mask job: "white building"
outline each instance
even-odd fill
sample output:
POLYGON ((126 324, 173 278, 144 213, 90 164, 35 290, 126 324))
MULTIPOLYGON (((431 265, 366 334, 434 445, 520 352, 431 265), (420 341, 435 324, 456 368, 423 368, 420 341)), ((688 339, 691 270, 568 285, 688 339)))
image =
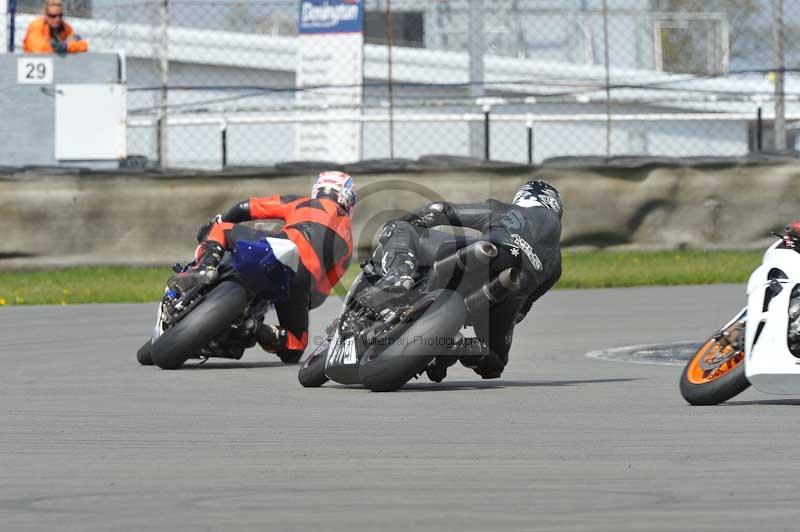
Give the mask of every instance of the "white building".
MULTIPOLYGON (((486 49, 484 74, 486 95, 491 106, 491 158, 525 163, 528 159, 527 125, 533 125, 534 162, 557 156, 621 154, 665 156, 739 156, 752 149, 752 130, 758 107, 770 120, 772 83, 763 76, 702 79, 662 72, 658 49, 659 22, 671 17, 651 11, 648 0, 609 0, 609 73, 612 86, 635 86, 611 90, 611 132, 608 145, 602 15, 596 2, 576 0, 572 2, 495 0, 483 20, 486 49)), ((222 162, 221 130, 225 128, 228 165, 265 165, 294 159, 294 124, 300 120, 335 121, 335 113, 296 108, 294 93, 297 44, 290 27, 296 3, 281 1, 268 4, 270 16, 258 17, 258 3, 241 12, 190 2, 191 10, 210 9, 202 18, 175 11, 167 35, 169 67, 169 165, 217 168, 222 162)), ((394 156, 413 159, 425 154, 470 155, 469 122, 482 123, 485 101, 476 102, 469 90, 469 57, 465 49, 468 38, 465 0, 441 3, 418 0, 394 0, 393 5, 401 12, 422 14, 423 36, 415 43, 413 34, 392 52, 394 156)), ((129 115, 128 153, 156 157, 155 121, 159 108, 161 35, 154 3, 139 3, 123 23, 118 3, 113 11, 96 2, 93 19, 70 19, 78 31, 90 41, 93 50, 124 50, 127 60, 129 115)), ((388 64, 386 47, 378 44, 365 45, 362 159, 384 158, 389 156, 388 64)), ((712 36, 705 50, 709 69, 727 69, 727 23, 719 13, 700 17, 712 36)), ((18 46, 32 15, 17 15, 18 46)), ((799 107, 793 99, 786 107, 790 119, 800 116, 799 107)), ((367 0, 367 11, 381 11, 383 1, 367 0)), ((796 94, 798 85, 789 79, 786 92, 796 94)))

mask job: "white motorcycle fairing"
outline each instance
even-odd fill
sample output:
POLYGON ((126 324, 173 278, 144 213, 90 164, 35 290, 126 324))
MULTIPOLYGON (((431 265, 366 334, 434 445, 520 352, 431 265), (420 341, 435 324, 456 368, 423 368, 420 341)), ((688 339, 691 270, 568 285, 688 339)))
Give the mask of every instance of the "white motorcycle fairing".
POLYGON ((299 251, 296 245, 293 241, 284 238, 266 237, 267 242, 270 244, 276 259, 296 273, 299 267, 299 251))
MULTIPOLYGON (((326 376, 341 384, 359 384, 358 369, 358 350, 353 336, 343 341, 339 332, 338 324, 333 334, 326 353, 325 370, 326 376)), ((362 274, 359 274, 351 284, 342 306, 341 316, 354 296, 355 290, 361 284, 362 274)))
POLYGON ((800 253, 792 249, 783 248, 780 241, 767 249, 761 266, 752 273, 748 282, 747 324, 745 338, 745 374, 749 382, 760 391, 772 394, 800 394, 800 358, 793 355, 789 348, 788 337, 790 321, 790 305, 793 299, 797 302, 798 298, 794 289, 800 282, 800 253))
POLYGON ((156 315, 156 321, 151 338, 151 343, 154 343, 161 335, 163 331, 162 320, 162 302, 160 302, 157 308, 156 315))

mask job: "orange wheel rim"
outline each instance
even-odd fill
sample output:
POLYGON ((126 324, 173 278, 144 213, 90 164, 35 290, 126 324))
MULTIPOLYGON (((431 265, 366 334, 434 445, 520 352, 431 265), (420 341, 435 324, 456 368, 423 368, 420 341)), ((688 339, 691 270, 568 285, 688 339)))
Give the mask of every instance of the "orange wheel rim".
POLYGON ((712 338, 705 343, 696 353, 690 362, 687 374, 688 381, 693 384, 704 384, 718 379, 731 371, 744 361, 744 352, 733 345, 725 345, 718 340, 712 338))

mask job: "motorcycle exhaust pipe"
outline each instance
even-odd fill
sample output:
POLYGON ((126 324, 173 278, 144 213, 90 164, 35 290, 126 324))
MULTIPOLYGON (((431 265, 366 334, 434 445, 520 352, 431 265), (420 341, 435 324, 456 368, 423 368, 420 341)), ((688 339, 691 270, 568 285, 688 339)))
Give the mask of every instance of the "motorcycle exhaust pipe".
POLYGON ((490 242, 486 241, 478 241, 465 247, 446 257, 435 262, 431 267, 432 274, 428 285, 430 290, 436 289, 445 286, 455 277, 461 277, 469 267, 478 264, 486 264, 499 254, 496 246, 490 242))
POLYGON ((520 270, 517 268, 507 268, 500 273, 495 279, 484 284, 482 287, 468 295, 464 300, 466 308, 468 313, 474 315, 483 312, 491 305, 500 302, 512 293, 519 290, 521 286, 520 277, 520 270))

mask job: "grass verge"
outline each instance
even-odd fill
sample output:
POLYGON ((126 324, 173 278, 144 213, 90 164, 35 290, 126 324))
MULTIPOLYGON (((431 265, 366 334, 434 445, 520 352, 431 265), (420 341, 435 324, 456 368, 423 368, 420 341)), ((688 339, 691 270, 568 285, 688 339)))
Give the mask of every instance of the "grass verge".
POLYGON ((754 251, 670 251, 648 252, 564 252, 563 257, 563 273, 557 288, 589 288, 672 285, 712 284, 725 283, 745 283, 752 272, 761 262, 764 253, 761 249, 754 251))
MULTIPOLYGON (((614 252, 567 252, 563 256, 563 275, 556 288, 586 288, 727 283, 743 283, 761 260, 763 251, 712 251, 614 252)), ((0 272, 0 306, 35 304, 60 304, 157 301, 162 295, 165 282, 171 272, 168 268, 100 267, 76 267, 58 270, 0 272)), ((352 267, 342 283, 335 288, 340 294, 357 273, 357 267, 352 267)))

